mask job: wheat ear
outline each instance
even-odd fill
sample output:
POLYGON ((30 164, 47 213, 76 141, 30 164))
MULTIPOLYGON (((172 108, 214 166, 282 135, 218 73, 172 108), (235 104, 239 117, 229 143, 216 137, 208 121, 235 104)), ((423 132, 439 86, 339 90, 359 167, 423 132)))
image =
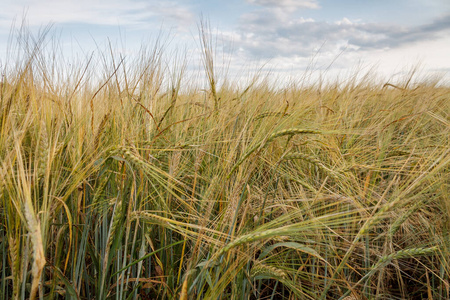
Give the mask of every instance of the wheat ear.
POLYGON ((27 225, 33 248, 32 249, 33 262, 32 267, 32 272, 33 278, 31 288, 30 296, 30 300, 36 299, 36 294, 39 287, 39 283, 43 269, 46 263, 44 253, 40 226, 35 214, 30 199, 24 203, 24 215, 27 222, 27 225))
POLYGON ((307 129, 289 128, 291 129, 287 129, 280 131, 276 132, 272 134, 266 139, 258 143, 244 154, 233 167, 229 173, 228 176, 229 178, 233 172, 240 166, 240 164, 254 152, 258 149, 262 149, 263 148, 268 144, 275 139, 279 137, 288 135, 290 136, 298 134, 322 134, 325 132, 317 130, 307 129))
POLYGON ((283 157, 283 160, 288 160, 299 159, 304 160, 316 166, 327 174, 331 177, 335 179, 336 179, 338 178, 338 174, 334 171, 325 166, 321 161, 314 157, 309 155, 298 152, 294 152, 296 153, 287 154, 287 155, 283 157))
POLYGON ((401 250, 382 257, 379 259, 377 263, 372 266, 370 271, 363 277, 350 289, 340 298, 344 300, 346 296, 359 285, 365 281, 381 268, 389 264, 393 260, 412 257, 420 256, 424 256, 434 254, 438 249, 437 245, 429 248, 416 248, 401 250))

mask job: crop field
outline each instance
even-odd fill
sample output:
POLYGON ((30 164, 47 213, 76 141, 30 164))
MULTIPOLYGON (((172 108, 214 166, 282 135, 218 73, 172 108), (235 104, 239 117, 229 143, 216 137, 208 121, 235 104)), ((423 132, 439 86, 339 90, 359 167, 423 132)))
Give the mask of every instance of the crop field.
POLYGON ((40 48, 39 40, 8 66, 3 74, 0 93, 0 299, 393 299, 450 299, 450 88, 430 81, 376 82, 370 76, 335 84, 295 84, 279 87, 270 83, 261 75, 244 84, 220 76, 208 38, 203 34, 201 45, 206 86, 201 88, 191 82, 182 59, 178 63, 166 64, 160 47, 144 50, 136 61, 127 61, 110 51, 66 69, 65 62, 40 48))

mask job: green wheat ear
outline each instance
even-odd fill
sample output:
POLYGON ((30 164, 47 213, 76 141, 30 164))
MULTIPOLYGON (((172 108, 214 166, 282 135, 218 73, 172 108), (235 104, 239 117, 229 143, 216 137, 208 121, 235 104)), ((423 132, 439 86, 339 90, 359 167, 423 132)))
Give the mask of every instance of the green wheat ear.
POLYGON ((272 134, 266 139, 258 143, 244 154, 232 168, 227 177, 229 178, 234 171, 254 152, 258 150, 262 149, 276 138, 288 135, 289 136, 300 134, 324 134, 324 131, 305 129, 291 128, 279 131, 272 134))
MULTIPOLYGON (((355 287, 363 283, 372 276, 378 271, 389 264, 394 260, 398 260, 399 259, 416 257, 421 256, 426 256, 435 254, 439 249, 438 245, 433 247, 423 248, 414 248, 401 250, 379 258, 378 262, 371 267, 369 272, 354 285, 355 287)), ((353 289, 349 289, 342 297, 344 297, 350 293, 353 289)))
POLYGON ((291 160, 300 159, 308 162, 314 165, 320 169, 326 174, 332 178, 336 179, 338 180, 340 174, 335 171, 332 170, 325 166, 319 159, 309 155, 303 153, 295 152, 296 153, 291 153, 284 156, 283 159, 284 161, 291 160))
POLYGON ((252 268, 250 272, 250 276, 254 278, 254 277, 259 276, 266 276, 274 278, 283 278, 283 279, 287 277, 286 273, 282 270, 273 266, 268 265, 260 263, 256 263, 252 268))

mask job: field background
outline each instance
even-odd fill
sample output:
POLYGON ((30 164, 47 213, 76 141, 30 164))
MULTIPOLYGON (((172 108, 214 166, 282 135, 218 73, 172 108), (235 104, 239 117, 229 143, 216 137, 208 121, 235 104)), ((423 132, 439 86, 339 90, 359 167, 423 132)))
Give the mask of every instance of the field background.
POLYGON ((97 63, 88 58, 71 66, 59 58, 57 47, 51 52, 41 50, 42 40, 29 41, 3 74, 0 98, 0 299, 363 299, 449 299, 450 137, 450 89, 432 81, 414 82, 414 72, 402 82, 377 82, 370 73, 349 81, 336 83, 294 84, 281 88, 269 83, 262 74, 245 83, 228 81, 215 65, 214 46, 205 31, 200 37, 207 88, 199 88, 186 78, 186 64, 181 55, 169 65, 160 46, 143 50, 138 60, 130 62, 107 51, 100 53, 97 63))

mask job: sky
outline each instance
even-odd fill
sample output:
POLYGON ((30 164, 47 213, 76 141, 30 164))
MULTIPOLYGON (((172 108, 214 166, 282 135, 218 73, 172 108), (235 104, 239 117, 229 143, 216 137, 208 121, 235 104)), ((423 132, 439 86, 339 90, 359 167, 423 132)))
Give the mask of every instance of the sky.
POLYGON ((199 22, 208 22, 216 47, 217 65, 228 66, 228 72, 237 77, 244 73, 244 69, 255 70, 262 67, 276 77, 285 79, 299 77, 307 70, 312 69, 333 79, 345 78, 357 70, 363 71, 375 70, 382 80, 391 81, 400 80, 417 66, 422 76, 441 76, 444 83, 450 83, 450 0, 229 0, 225 1, 209 0, 76 0, 2 0, 2 9, 0 13, 0 67, 8 63, 7 48, 11 46, 10 35, 15 38, 21 23, 25 22, 29 30, 35 35, 51 24, 50 36, 57 39, 65 56, 86 56, 97 49, 107 49, 108 43, 119 46, 114 48, 126 58, 134 56, 143 44, 151 45, 159 37, 163 36, 170 54, 184 52, 191 68, 200 62, 199 22))

